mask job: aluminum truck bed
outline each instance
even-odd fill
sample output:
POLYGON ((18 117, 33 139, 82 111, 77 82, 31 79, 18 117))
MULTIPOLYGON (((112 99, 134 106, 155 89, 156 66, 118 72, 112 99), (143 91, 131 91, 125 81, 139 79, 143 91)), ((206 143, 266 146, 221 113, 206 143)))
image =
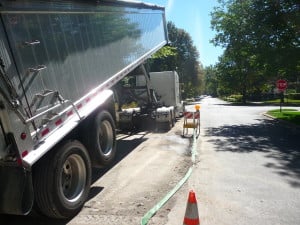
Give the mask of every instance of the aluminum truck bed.
POLYGON ((49 108, 56 113, 61 112, 72 103, 76 106, 81 106, 95 94, 111 87, 160 48, 167 42, 164 14, 164 9, 154 5, 122 1, 21 1, 0 0, 0 6, 1 19, 0 24, 0 54, 7 74, 24 109, 22 113, 24 121, 35 123, 31 128, 32 132, 45 123, 43 113, 48 113, 49 108), (70 102, 64 106, 55 106, 56 102, 66 101, 70 102))

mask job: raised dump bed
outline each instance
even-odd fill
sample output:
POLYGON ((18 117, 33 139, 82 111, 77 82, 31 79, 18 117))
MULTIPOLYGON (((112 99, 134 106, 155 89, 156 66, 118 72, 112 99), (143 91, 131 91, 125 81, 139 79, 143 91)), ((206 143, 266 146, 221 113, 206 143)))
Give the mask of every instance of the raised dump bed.
POLYGON ((83 205, 87 197, 91 180, 91 166, 105 166, 112 162, 115 155, 115 113, 113 95, 109 89, 168 42, 164 13, 164 8, 150 4, 122 1, 88 1, 0 0, 0 200, 0 213, 23 214, 29 213, 35 200, 40 212, 50 217, 61 218, 73 217, 83 205))

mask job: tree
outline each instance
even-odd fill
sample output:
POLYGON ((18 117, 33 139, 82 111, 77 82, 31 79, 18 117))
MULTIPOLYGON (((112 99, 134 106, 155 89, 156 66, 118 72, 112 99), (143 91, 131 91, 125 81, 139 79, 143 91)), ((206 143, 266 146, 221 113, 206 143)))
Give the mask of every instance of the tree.
POLYGON ((204 92, 209 95, 216 96, 217 96, 218 84, 217 70, 216 67, 211 66, 204 68, 204 84, 205 88, 204 92))
POLYGON ((253 25, 252 29, 255 30, 256 46, 264 51, 257 51, 257 55, 260 61, 266 66, 268 75, 271 76, 283 76, 294 81, 295 75, 295 71, 299 76, 300 56, 300 50, 299 52, 300 42, 299 38, 300 30, 299 22, 300 18, 299 7, 299 2, 295 0, 267 0, 261 1, 255 0, 251 6, 253 13, 253 25))
POLYGON ((296 0, 290 0, 286 1, 280 0, 229 0, 231 1, 220 0, 221 5, 212 12, 211 25, 218 33, 212 41, 216 45, 223 46, 225 50, 220 62, 217 66, 219 70, 220 78, 223 87, 232 89, 232 93, 237 92, 243 94, 245 102, 247 96, 262 92, 268 82, 272 82, 279 77, 284 77, 295 81, 299 75, 300 66, 299 41, 299 10, 296 0))
POLYGON ((151 67, 151 71, 158 71, 156 72, 162 71, 173 70, 177 67, 178 63, 177 60, 178 62, 177 56, 178 58, 178 53, 176 48, 171 46, 165 46, 162 48, 151 57, 150 61, 151 67))
POLYGON ((192 38, 185 30, 177 28, 172 22, 168 22, 167 25, 170 43, 170 45, 163 48, 155 54, 150 61, 152 71, 171 70, 177 70, 180 78, 180 82, 183 84, 183 98, 187 97, 191 97, 196 95, 200 93, 201 86, 201 82, 203 74, 202 69, 198 60, 199 54, 196 48, 193 44, 192 38))

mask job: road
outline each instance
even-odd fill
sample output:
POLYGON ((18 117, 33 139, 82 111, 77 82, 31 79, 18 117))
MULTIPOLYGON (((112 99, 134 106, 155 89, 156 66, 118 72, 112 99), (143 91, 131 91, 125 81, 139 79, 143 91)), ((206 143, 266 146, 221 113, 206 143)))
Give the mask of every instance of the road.
POLYGON ((236 224, 272 225, 276 224, 289 225, 295 225, 300 224, 300 148, 299 140, 300 136, 300 128, 272 120, 264 116, 264 112, 278 107, 256 106, 231 106, 220 100, 207 97, 201 104, 201 135, 198 142, 198 160, 192 175, 187 184, 179 193, 175 195, 176 203, 170 212, 168 225, 183 224, 180 220, 184 215, 184 209, 187 199, 187 194, 190 189, 195 190, 198 202, 199 216, 202 225, 229 225, 236 224))
MULTIPOLYGON (((152 225, 181 225, 183 221, 189 190, 194 190, 198 201, 199 216, 201 221, 201 225, 225 225, 239 224, 272 225, 276 224, 293 225, 300 224, 300 147, 299 143, 300 129, 265 117, 263 113, 274 107, 258 106, 231 106, 220 100, 213 98, 205 98, 201 103, 201 133, 197 141, 197 150, 196 163, 193 167, 192 175, 188 180, 154 216, 147 224, 152 225)), ((71 220, 59 221, 47 219, 35 216, 28 217, 14 216, 0 216, 0 224, 74 225, 92 224, 119 225, 139 224, 142 216, 164 197, 181 179, 192 165, 190 152, 192 139, 181 137, 183 119, 180 119, 172 130, 160 133, 140 132, 134 135, 118 134, 118 155, 116 163, 110 168, 104 170, 98 169, 93 171, 93 183, 89 198, 81 212, 71 220)))

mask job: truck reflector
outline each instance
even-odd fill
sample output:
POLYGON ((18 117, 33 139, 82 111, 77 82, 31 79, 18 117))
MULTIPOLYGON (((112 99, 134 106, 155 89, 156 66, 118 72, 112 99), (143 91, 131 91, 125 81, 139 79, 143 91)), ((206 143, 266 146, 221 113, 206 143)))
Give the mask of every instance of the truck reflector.
POLYGON ((21 155, 23 159, 26 155, 28 155, 29 152, 26 150, 24 151, 23 151, 21 155))
POLYGON ((43 136, 47 135, 50 131, 49 128, 47 128, 45 129, 41 132, 42 137, 43 136))

